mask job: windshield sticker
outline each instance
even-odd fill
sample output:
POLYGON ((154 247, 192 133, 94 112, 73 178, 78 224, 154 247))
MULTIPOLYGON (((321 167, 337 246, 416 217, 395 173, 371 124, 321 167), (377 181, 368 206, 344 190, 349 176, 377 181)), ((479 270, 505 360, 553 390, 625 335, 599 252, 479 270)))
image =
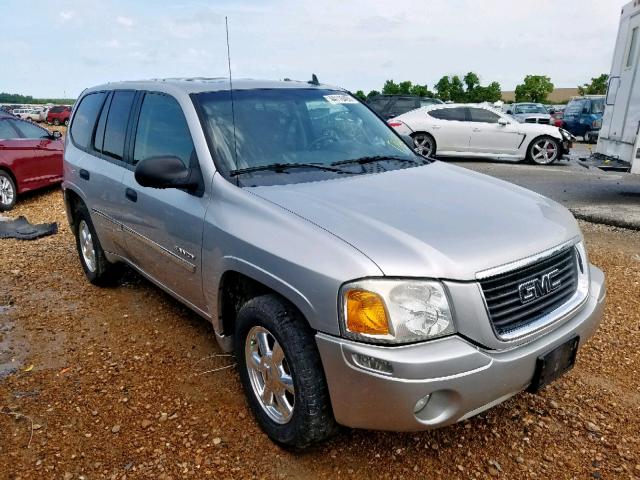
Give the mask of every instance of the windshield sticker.
POLYGON ((325 95, 324 97, 329 103, 334 104, 355 104, 359 102, 355 99, 355 98, 348 95, 325 95))

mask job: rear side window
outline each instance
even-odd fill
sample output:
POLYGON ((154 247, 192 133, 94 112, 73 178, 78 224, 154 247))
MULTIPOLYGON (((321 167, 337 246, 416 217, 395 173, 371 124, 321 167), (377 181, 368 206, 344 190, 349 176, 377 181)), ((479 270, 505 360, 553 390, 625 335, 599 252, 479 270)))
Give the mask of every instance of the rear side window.
POLYGON ((466 121, 466 115, 465 108, 443 108, 430 111, 428 113, 430 116, 438 119, 452 121, 466 121))
POLYGON ((87 94, 82 100, 75 115, 71 126, 70 133, 73 140, 78 146, 85 148, 89 146, 98 114, 106 96, 105 92, 87 94))
POLYGON ((497 123, 499 119, 499 115, 495 113, 485 109, 477 108, 469 108, 470 118, 471 122, 492 123, 497 123))
POLYGON ((135 91, 115 91, 109 109, 108 116, 106 122, 102 152, 104 154, 119 160, 123 160, 126 134, 129 116, 135 95, 135 91))
POLYGON ((193 153, 194 147, 187 123, 181 108, 175 99, 167 95, 154 93, 146 93, 141 108, 136 133, 133 162, 135 165, 141 160, 153 157, 168 156, 178 157, 186 167, 190 167, 190 160, 193 153))
POLYGON ((0 120, 0 139, 9 139, 18 137, 18 135, 15 131, 11 126, 9 120, 0 120))
POLYGON ((419 107, 419 103, 413 98, 398 98, 395 102, 391 107, 391 113, 395 115, 399 115, 415 109, 419 107))

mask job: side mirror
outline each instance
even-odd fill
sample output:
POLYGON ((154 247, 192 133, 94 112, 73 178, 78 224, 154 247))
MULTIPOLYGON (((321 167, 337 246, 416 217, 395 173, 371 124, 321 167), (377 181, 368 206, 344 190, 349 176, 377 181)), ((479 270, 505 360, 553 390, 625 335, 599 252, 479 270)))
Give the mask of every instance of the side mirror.
POLYGON ((50 136, 54 139, 59 139, 63 136, 62 135, 60 131, 52 131, 54 132, 50 132, 50 136))
POLYGON ((506 113, 510 115, 514 113, 513 112, 512 110, 507 110, 506 113))
POLYGON ((499 118, 498 120, 498 124, 502 126, 505 126, 509 124, 510 122, 507 120, 503 118, 499 118))
POLYGON ((140 161, 136 166, 134 174, 136 180, 141 186, 161 189, 168 188, 185 188, 189 189, 198 187, 198 182, 196 176, 192 174, 192 170, 187 168, 179 158, 174 156, 159 156, 157 157, 150 157, 140 161))

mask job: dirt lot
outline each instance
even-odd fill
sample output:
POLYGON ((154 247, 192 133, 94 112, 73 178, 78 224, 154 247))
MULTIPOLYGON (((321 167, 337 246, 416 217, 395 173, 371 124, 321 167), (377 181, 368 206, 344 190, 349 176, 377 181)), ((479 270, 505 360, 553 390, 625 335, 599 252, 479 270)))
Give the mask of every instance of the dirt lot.
POLYGON ((605 319, 595 338, 579 354, 578 363, 570 373, 538 395, 524 393, 478 417, 439 431, 409 434, 345 430, 329 442, 301 455, 279 449, 262 434, 248 411, 235 369, 205 372, 232 363, 231 357, 211 357, 219 352, 210 325, 131 272, 117 289, 100 289, 85 282, 66 223, 60 191, 54 190, 24 199, 10 215, 24 214, 33 222, 59 221, 60 234, 32 242, 0 240, 0 479, 99 478, 403 478, 640 478, 640 233, 583 223, 591 261, 607 271, 609 292, 605 319))

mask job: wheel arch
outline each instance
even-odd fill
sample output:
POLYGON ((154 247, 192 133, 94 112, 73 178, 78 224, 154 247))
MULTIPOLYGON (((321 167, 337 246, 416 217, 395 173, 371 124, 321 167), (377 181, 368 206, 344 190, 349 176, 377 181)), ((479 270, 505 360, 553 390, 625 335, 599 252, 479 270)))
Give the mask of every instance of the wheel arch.
POLYGON ((76 220, 77 209, 80 204, 86 205, 80 194, 71 188, 65 188, 63 192, 65 207, 67 218, 69 225, 72 229, 75 226, 76 220))
POLYGON ((11 168, 6 165, 2 164, 0 164, 0 171, 2 171, 8 174, 12 180, 16 188, 16 194, 20 194, 21 190, 20 185, 14 173, 11 169, 11 168))
POLYGON ((292 307, 309 326, 308 316, 303 312, 308 308, 300 308, 298 299, 293 299, 288 295, 252 276, 235 269, 231 269, 224 272, 220 278, 217 291, 217 317, 214 321, 214 328, 220 344, 224 350, 231 350, 233 342, 231 341, 235 326, 236 317, 240 309, 246 302, 255 297, 267 294, 273 294, 292 307))

